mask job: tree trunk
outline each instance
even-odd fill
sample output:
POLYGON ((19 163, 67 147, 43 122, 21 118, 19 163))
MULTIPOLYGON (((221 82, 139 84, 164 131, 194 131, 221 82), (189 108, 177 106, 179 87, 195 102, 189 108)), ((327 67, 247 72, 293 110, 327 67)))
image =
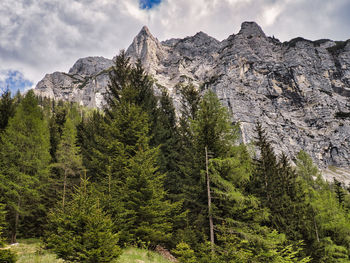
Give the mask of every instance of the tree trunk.
POLYGON ((19 215, 20 203, 20 199, 18 199, 18 204, 17 202, 18 208, 15 212, 15 223, 14 227, 12 231, 11 239, 11 243, 16 243, 17 240, 16 239, 18 226, 19 224, 19 215))
POLYGON ((210 180, 208 166, 208 153, 207 146, 205 147, 206 163, 206 172, 207 186, 208 204, 209 221, 210 233, 211 251, 213 254, 214 252, 214 231, 213 220, 211 210, 211 197, 210 184, 210 180))
POLYGON ((63 191, 62 206, 64 210, 65 202, 66 191, 67 177, 67 169, 65 169, 64 178, 63 187, 63 191))

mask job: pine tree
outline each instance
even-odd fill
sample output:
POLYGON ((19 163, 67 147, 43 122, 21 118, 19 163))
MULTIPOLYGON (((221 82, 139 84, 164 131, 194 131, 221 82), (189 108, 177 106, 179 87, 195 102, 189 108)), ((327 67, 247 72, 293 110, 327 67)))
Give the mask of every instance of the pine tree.
POLYGON ((6 127, 10 118, 14 116, 15 112, 15 107, 16 107, 15 103, 15 99, 11 98, 11 94, 10 90, 7 90, 1 94, 0 103, 0 131, 3 131, 6 127))
POLYGON ((63 209, 65 205, 68 179, 68 176, 75 176, 81 172, 82 168, 82 162, 79 150, 80 150, 76 143, 77 138, 77 133, 76 128, 69 117, 68 117, 65 122, 63 129, 62 134, 59 145, 58 144, 56 155, 57 162, 53 165, 58 168, 62 170, 64 175, 63 180, 63 184, 62 205, 63 209))
POLYGON ((61 258, 68 262, 85 262, 89 263, 102 262, 112 262, 119 256, 121 251, 117 245, 118 237, 113 231, 113 223, 110 217, 104 212, 100 206, 98 197, 87 183, 87 180, 82 180, 81 186, 76 189, 71 201, 66 203, 65 209, 60 205, 51 211, 48 218, 48 229, 45 240, 46 244, 50 248, 61 258))
POLYGON ((335 178, 333 178, 334 190, 337 199, 340 206, 341 204, 341 207, 344 203, 345 197, 345 192, 340 181, 339 181, 335 178))
POLYGON ((129 244, 139 240, 154 246, 158 244, 166 244, 170 242, 172 226, 172 213, 178 204, 172 205, 169 200, 165 199, 166 195, 163 184, 164 180, 164 174, 159 173, 156 165, 157 161, 158 149, 149 149, 144 145, 136 154, 133 158, 129 159, 125 174, 126 178, 125 185, 121 194, 122 196, 121 200, 123 205, 123 209, 120 220, 121 234, 120 236, 121 240, 129 244))
POLYGON ((6 212, 5 209, 5 205, 4 205, 0 203, 0 262, 8 263, 12 263, 16 262, 17 258, 16 254, 14 253, 9 249, 4 249, 3 230, 4 226, 6 225, 5 216, 6 212))
POLYGON ((188 185, 184 191, 186 207, 190 209, 190 221, 197 225, 197 229, 195 235, 200 236, 205 239, 209 232, 212 245, 214 240, 214 235, 213 231, 215 222, 214 218, 214 212, 216 204, 213 200, 212 195, 215 183, 219 184, 221 174, 217 172, 216 177, 211 179, 212 175, 207 167, 209 167, 210 159, 223 159, 233 157, 234 152, 233 147, 237 137, 237 126, 232 125, 229 115, 226 109, 221 105, 219 100, 213 92, 208 92, 203 97, 200 102, 194 118, 190 125, 189 136, 191 136, 193 148, 193 157, 189 163, 183 169, 187 174, 186 183, 188 185))
POLYGON ((98 138, 103 138, 104 134, 103 126, 104 124, 104 117, 102 113, 98 111, 93 111, 92 115, 88 117, 81 120, 77 127, 77 144, 79 145, 82 157, 83 164, 86 169, 84 172, 86 171, 89 178, 94 182, 98 181, 103 179, 99 175, 104 175, 106 166, 104 162, 100 162, 99 158, 95 158, 97 153, 103 153, 106 145, 99 144, 98 138))
POLYGON ((289 239, 296 241, 303 239, 309 239, 307 228, 308 230, 312 224, 311 219, 311 208, 306 197, 306 190, 294 169, 290 165, 286 155, 282 154, 281 158, 278 160, 266 135, 260 124, 258 124, 256 129, 258 134, 257 146, 260 153, 260 158, 256 160, 255 169, 252 180, 253 184, 251 188, 252 192, 262 200, 262 204, 269 209, 271 213, 270 218, 270 222, 273 227, 279 231, 286 234, 289 239))
POLYGON ((260 158, 255 160, 255 170, 252 179, 252 190, 256 195, 260 197, 263 203, 265 207, 271 200, 271 194, 274 189, 273 183, 274 179, 278 177, 278 163, 277 159, 269 142, 267 136, 260 123, 256 126, 257 140, 256 144, 260 154, 260 158))
POLYGON ((158 113, 157 125, 153 139, 153 143, 160 146, 160 153, 159 157, 160 161, 159 165, 161 172, 166 174, 165 181, 165 188, 167 191, 169 197, 173 200, 180 200, 181 198, 182 179, 179 172, 180 148, 180 137, 177 126, 177 120, 174 107, 173 102, 166 90, 163 88, 160 99, 160 103, 158 113))
POLYGON ((10 121, 1 138, 2 145, 0 149, 1 159, 1 171, 2 177, 0 188, 8 209, 7 213, 11 235, 11 242, 15 242, 20 221, 21 216, 26 223, 22 225, 40 234, 40 221, 45 215, 45 208, 40 201, 47 188, 48 178, 49 173, 48 166, 50 160, 49 147, 49 137, 48 126, 38 105, 33 91, 29 91, 21 102, 17 109, 14 117, 10 121))
POLYGON ((145 73, 140 61, 139 60, 135 67, 130 64, 130 58, 127 57, 123 50, 115 59, 115 64, 111 69, 109 73, 110 81, 109 85, 107 87, 106 96, 107 104, 105 109, 107 117, 113 119, 113 112, 120 104, 122 100, 125 103, 132 103, 141 107, 142 110, 148 114, 150 125, 150 133, 153 133, 156 124, 157 116, 157 100, 154 94, 153 87, 153 81, 150 76, 145 73))

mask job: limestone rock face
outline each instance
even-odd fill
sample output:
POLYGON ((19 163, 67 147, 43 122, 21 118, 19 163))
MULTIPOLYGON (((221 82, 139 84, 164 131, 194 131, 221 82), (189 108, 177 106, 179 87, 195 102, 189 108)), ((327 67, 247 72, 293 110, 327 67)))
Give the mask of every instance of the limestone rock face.
POLYGON ((77 102, 82 105, 90 107, 102 107, 104 103, 104 97, 105 89, 108 84, 109 79, 108 72, 113 65, 113 61, 102 57, 86 57, 78 60, 69 71, 68 73, 56 72, 46 75, 36 86, 34 90, 37 95, 58 100, 71 101, 77 102))
MULTIPOLYGON (((329 40, 311 41, 299 38, 283 43, 273 37, 267 37, 259 26, 253 22, 244 22, 238 34, 230 36, 221 42, 202 32, 183 39, 172 39, 161 42, 151 35, 147 27, 142 29, 126 52, 133 62, 140 58, 146 70, 157 80, 157 85, 166 87, 175 101, 175 106, 180 107, 177 83, 191 83, 202 91, 209 89, 214 90, 224 105, 228 107, 233 117, 233 121, 240 122, 243 142, 249 143, 255 138, 254 128, 257 121, 261 122, 266 129, 277 153, 285 152, 292 157, 300 150, 305 150, 322 169, 331 166, 342 167, 344 173, 350 166, 350 41, 336 42, 329 40)), ((69 73, 55 73, 46 75, 34 90, 39 94, 56 99, 73 100, 90 107, 100 107, 104 104, 102 95, 108 82, 108 71, 114 61, 98 57, 78 59, 69 73)))

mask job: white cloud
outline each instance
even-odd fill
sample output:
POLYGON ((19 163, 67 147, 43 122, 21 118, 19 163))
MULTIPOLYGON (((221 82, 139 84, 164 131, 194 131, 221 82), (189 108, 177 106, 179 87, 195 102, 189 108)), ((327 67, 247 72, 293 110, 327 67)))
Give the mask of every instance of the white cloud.
POLYGON ((151 31, 158 39, 163 40, 174 37, 183 37, 194 34, 199 31, 203 31, 221 40, 239 31, 240 25, 243 21, 255 21, 260 24, 267 35, 274 35, 282 40, 287 40, 299 36, 312 39, 322 38, 341 39, 349 38, 348 30, 350 6, 347 0, 337 0, 329 1, 317 0, 313 1, 303 0, 189 0, 165 0, 150 10, 140 10, 138 0, 0 0, 0 69, 15 69, 23 72, 24 76, 35 83, 41 79, 45 73, 50 73, 57 70, 62 71, 67 71, 79 57, 99 55, 111 58, 122 48, 127 48, 143 25, 148 25, 151 31))

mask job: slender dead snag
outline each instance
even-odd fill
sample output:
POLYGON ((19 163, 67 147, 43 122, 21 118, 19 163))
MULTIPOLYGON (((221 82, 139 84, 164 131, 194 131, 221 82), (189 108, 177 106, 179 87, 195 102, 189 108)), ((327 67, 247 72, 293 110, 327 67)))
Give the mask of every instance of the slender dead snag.
POLYGON ((62 206, 64 210, 65 202, 66 191, 67 177, 67 169, 65 169, 64 179, 63 186, 63 191, 62 206))
POLYGON ((205 149, 206 161, 206 172, 207 186, 208 204, 208 211, 209 219, 210 235, 211 249, 212 255, 214 252, 214 230, 212 214, 211 207, 211 196, 210 185, 210 181, 208 165, 209 164, 208 157, 208 150, 206 145, 205 149))

